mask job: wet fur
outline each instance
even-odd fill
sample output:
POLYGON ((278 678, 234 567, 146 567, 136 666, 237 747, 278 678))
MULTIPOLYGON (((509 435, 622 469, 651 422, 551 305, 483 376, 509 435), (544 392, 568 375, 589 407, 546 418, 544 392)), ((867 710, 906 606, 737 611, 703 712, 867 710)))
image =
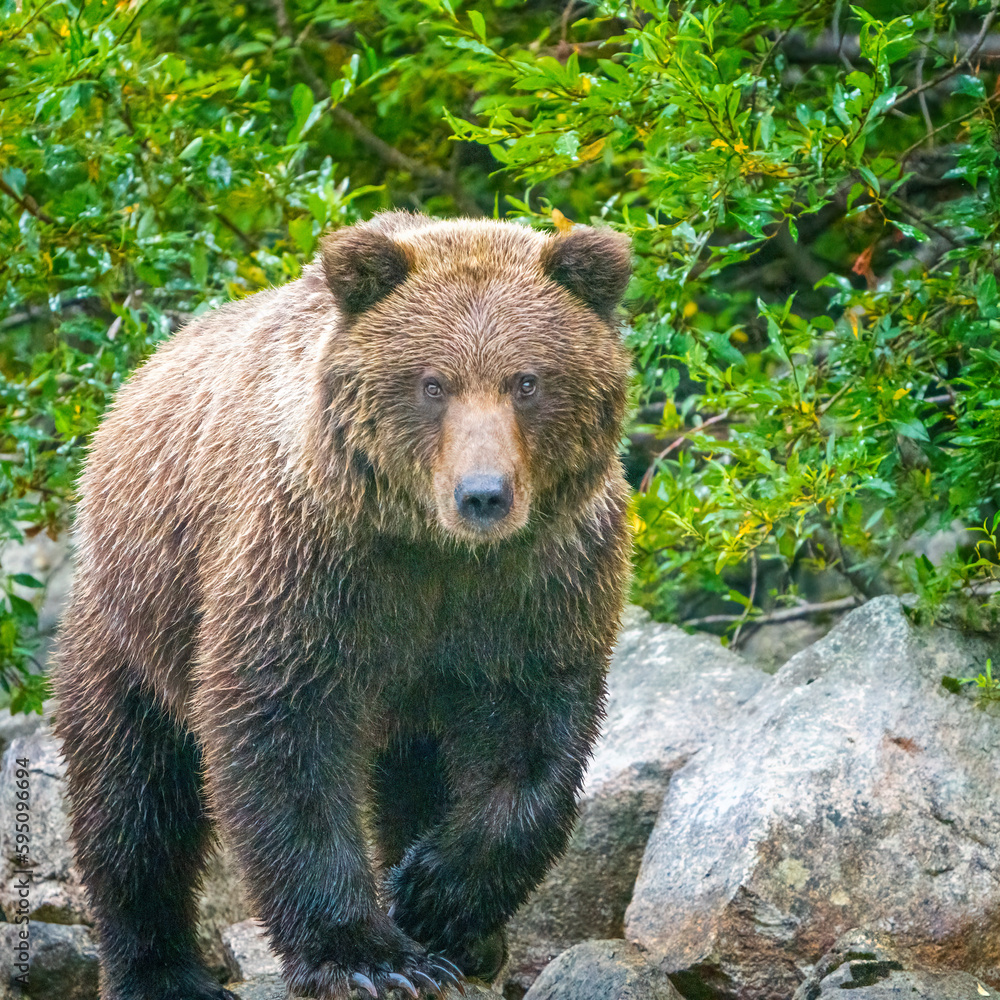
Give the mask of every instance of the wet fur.
POLYGON ((228 995, 204 973, 194 942, 194 901, 213 822, 222 826, 239 859, 249 899, 265 924, 293 991, 323 997, 346 997, 354 971, 386 988, 388 971, 433 974, 424 949, 442 952, 471 974, 492 975, 502 957, 502 927, 566 845, 583 769, 601 721, 606 663, 616 632, 627 571, 626 490, 616 453, 625 402, 627 360, 608 319, 628 276, 628 246, 615 234, 578 228, 574 244, 502 222, 432 222, 398 212, 335 234, 299 280, 220 309, 194 322, 166 344, 129 380, 96 436, 81 484, 77 525, 78 569, 60 644, 58 729, 67 755, 75 850, 102 938, 103 1000, 190 1000, 228 995), (438 487, 461 457, 441 446, 442 426, 416 405, 414 383, 428 364, 448 372, 465 399, 502 399, 502 380, 530 363, 546 391, 533 412, 506 414, 531 506, 519 531, 477 543, 450 530, 438 487), (363 814, 370 808, 383 872, 371 864, 363 814))

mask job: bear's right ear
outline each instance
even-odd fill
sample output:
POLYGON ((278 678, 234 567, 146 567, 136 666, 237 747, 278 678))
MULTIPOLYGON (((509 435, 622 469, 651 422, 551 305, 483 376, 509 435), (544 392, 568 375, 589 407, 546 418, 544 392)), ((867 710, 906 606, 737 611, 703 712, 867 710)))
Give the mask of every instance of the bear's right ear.
POLYGON ((361 227, 346 227, 327 237, 321 245, 321 257, 326 279, 338 304, 346 314, 359 314, 370 308, 405 281, 410 269, 410 262, 402 248, 388 236, 375 230, 361 227))

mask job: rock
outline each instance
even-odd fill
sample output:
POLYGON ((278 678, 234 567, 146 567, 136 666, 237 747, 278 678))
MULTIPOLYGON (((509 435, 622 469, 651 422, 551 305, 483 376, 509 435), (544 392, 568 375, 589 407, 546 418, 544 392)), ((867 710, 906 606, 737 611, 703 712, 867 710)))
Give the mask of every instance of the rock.
POLYGON ((98 1000, 99 978, 98 953, 92 930, 80 925, 70 926, 31 920, 28 925, 30 939, 28 947, 29 961, 28 984, 26 990, 14 984, 12 976, 22 971, 13 964, 20 959, 15 949, 22 925, 0 924, 0 973, 11 997, 25 997, 31 1000, 98 1000))
POLYGON ((926 967, 961 967, 991 982, 1000 979, 1000 939, 993 930, 1000 903, 1000 787, 995 770, 1000 754, 1000 718, 941 687, 942 674, 966 676, 1000 653, 999 645, 951 631, 913 629, 895 598, 877 598, 848 615, 822 640, 792 658, 744 708, 738 720, 674 775, 647 848, 626 919, 626 937, 640 945, 686 996, 758 1000, 789 997, 824 953, 850 928, 866 924, 887 930, 926 967))
POLYGON ((893 945, 888 936, 871 930, 855 929, 842 936, 795 993, 793 1000, 841 1000, 844 990, 857 990, 851 996, 853 1000, 894 1000, 905 997, 909 1000, 970 1000, 981 997, 1000 997, 998 992, 968 973, 946 970, 929 970, 914 964, 911 957, 893 945))
POLYGON ((565 951, 547 966, 526 994, 523 1000, 681 1000, 681 996, 664 973, 648 963, 633 946, 621 940, 586 941, 565 951))
MULTIPOLYGON (((33 920, 64 924, 91 924, 85 893, 72 857, 65 785, 65 765, 47 722, 43 721, 31 735, 15 739, 4 758, 0 778, 0 816, 15 816, 17 800, 14 776, 17 758, 29 758, 30 811, 30 867, 34 873, 30 888, 28 916, 33 920)), ((220 930, 249 916, 242 895, 234 863, 224 847, 209 859, 199 903, 199 938, 209 964, 220 973, 226 968, 220 930)), ((19 901, 18 888, 20 866, 16 856, 13 825, 6 822, 0 825, 0 906, 9 921, 15 918, 19 901)))
POLYGON ((44 716, 34 712, 26 714, 22 713, 12 714, 6 709, 0 709, 0 757, 4 753, 14 739, 30 736, 38 730, 50 715, 49 708, 51 701, 46 703, 46 710, 44 716))
MULTIPOLYGON (((29 735, 14 739, 4 756, 0 779, 0 815, 13 818, 17 812, 15 773, 18 759, 28 758, 30 844, 28 866, 33 872, 27 915, 33 920, 62 924, 89 923, 85 894, 74 865, 69 836, 68 808, 65 799, 65 766, 46 722, 29 735)), ((6 821, 0 825, 0 906, 9 921, 18 913, 18 882, 24 877, 16 873, 22 868, 17 858, 14 824, 6 821)))
POLYGON ((42 664, 47 664, 52 651, 55 630, 68 599, 72 580, 72 552, 68 533, 63 533, 54 541, 45 532, 21 542, 11 542, 0 548, 0 562, 6 574, 27 573, 46 585, 42 590, 15 585, 15 592, 35 606, 38 613, 38 634, 41 641, 34 657, 42 664))
POLYGON ((244 981, 228 982, 226 988, 237 995, 242 1000, 295 1000, 289 997, 287 990, 280 975, 264 975, 253 977, 244 981))
POLYGON ((227 971, 233 980, 242 980, 263 975, 280 975, 281 968, 279 959, 273 954, 261 925, 255 920, 245 920, 223 929, 221 935, 225 956, 227 971))
POLYGON ((770 678, 725 649, 713 637, 688 635, 676 627, 653 623, 641 609, 629 608, 610 669, 608 710, 603 734, 589 768, 582 797, 580 817, 567 852, 515 918, 509 928, 510 961, 505 977, 505 994, 520 996, 549 962, 572 945, 588 939, 622 937, 624 916, 645 846, 672 775, 770 678))
POLYGON ((827 616, 826 622, 805 619, 774 623, 765 623, 755 628, 740 646, 740 655, 769 674, 773 674, 794 655, 818 641, 827 634, 834 623, 834 616, 827 616))
POLYGON ((231 926, 247 920, 250 914, 243 894, 239 875, 234 856, 225 844, 221 844, 217 850, 208 858, 198 902, 198 939, 207 963, 212 971, 221 976, 232 974, 222 931, 231 926))
MULTIPOLYGON (((285 985, 280 976, 270 975, 259 975, 244 981, 226 983, 226 988, 234 993, 242 1000, 299 1000, 288 995, 285 985)), ((501 995, 483 987, 470 983, 465 986, 465 1000, 505 1000, 501 995)), ((462 1000, 461 994, 449 987, 441 996, 441 1000, 462 1000)))

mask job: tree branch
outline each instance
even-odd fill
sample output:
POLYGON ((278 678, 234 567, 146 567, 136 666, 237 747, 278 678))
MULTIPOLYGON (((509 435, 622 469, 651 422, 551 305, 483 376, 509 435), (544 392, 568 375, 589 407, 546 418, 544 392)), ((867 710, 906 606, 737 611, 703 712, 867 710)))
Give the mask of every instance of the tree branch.
POLYGON ((778 623, 808 617, 815 614, 829 613, 848 610, 858 606, 858 600, 853 596, 835 600, 813 604, 804 604, 793 607, 781 609, 745 620, 745 615, 713 615, 687 620, 681 623, 684 627, 692 627, 709 624, 719 624, 746 621, 747 624, 757 625, 778 623))
POLYGON ((921 94, 925 91, 935 87, 958 73, 962 66, 971 60, 982 46, 1000 6, 1000 0, 993 0, 990 10, 985 17, 979 32, 963 56, 957 60, 947 71, 913 88, 901 97, 896 103, 899 104, 908 99, 921 94))
POLYGON ((30 195, 20 196, 4 181, 0 177, 0 192, 8 196, 30 214, 41 221, 51 225, 57 225, 56 221, 39 207, 37 203, 30 195))
POLYGON ((673 439, 668 446, 656 455, 644 475, 639 487, 639 492, 647 492, 650 486, 656 463, 664 459, 684 441, 687 437, 712 425, 721 422, 729 417, 729 410, 725 410, 695 426, 684 430, 673 439))

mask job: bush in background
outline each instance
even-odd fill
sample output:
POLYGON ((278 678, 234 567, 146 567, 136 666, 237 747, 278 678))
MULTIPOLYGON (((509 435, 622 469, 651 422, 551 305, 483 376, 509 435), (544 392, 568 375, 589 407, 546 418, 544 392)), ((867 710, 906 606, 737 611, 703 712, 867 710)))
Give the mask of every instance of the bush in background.
MULTIPOLYGON (((850 594, 916 591, 927 614, 953 608, 967 625, 986 627, 997 609, 997 531, 1000 519, 1000 304, 997 287, 999 2, 869 3, 744 0, 631 4, 276 1, 250 4, 2 0, 0 94, 0 543, 64 531, 85 442, 121 380, 162 338, 199 310, 297 276, 323 230, 392 206, 444 215, 485 213, 563 229, 573 221, 607 223, 632 234, 638 259, 627 335, 636 355, 636 418, 623 445, 636 496, 636 597, 662 619, 724 619, 736 629, 781 605, 841 606, 850 594), (951 550, 931 561, 921 539, 952 530, 951 550)), ((33 658, 36 580, 7 575, 0 605, 0 680, 17 708, 37 708, 45 688, 33 658)))

